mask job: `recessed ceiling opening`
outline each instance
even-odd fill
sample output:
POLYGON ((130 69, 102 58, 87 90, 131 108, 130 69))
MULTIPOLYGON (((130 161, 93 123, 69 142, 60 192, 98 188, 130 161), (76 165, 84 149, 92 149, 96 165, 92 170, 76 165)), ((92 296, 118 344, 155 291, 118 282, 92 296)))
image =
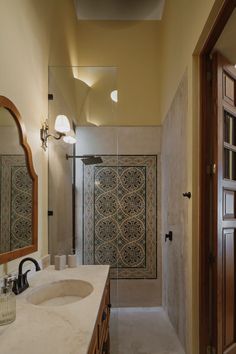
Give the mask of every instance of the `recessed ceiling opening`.
POLYGON ((162 17, 165 0, 124 0, 99 0, 99 4, 97 0, 75 0, 77 14, 78 20, 132 20, 161 20, 162 17))

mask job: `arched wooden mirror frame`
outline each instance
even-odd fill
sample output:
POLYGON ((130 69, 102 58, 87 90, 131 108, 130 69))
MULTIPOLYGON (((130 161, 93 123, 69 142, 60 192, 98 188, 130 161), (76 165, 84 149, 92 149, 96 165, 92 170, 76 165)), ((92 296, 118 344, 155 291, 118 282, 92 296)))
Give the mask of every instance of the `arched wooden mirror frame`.
POLYGON ((33 190, 32 200, 33 200, 32 204, 32 244, 26 247, 17 249, 12 251, 0 254, 0 265, 10 261, 34 252, 38 250, 38 178, 35 172, 33 164, 32 155, 31 149, 27 141, 26 130, 20 114, 18 110, 11 100, 4 96, 0 96, 0 107, 7 109, 11 115, 14 119, 18 129, 19 135, 19 139, 20 143, 24 150, 26 157, 26 161, 29 173, 32 179, 33 190))

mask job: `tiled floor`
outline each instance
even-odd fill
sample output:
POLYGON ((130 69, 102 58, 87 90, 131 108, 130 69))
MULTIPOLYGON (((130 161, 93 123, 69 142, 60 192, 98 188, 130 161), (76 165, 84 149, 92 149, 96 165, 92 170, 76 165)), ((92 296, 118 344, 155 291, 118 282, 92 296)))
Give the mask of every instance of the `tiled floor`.
POLYGON ((161 307, 156 307, 154 308, 126 308, 112 309, 110 329, 111 333, 111 354, 185 354, 181 346, 173 328, 168 319, 164 311, 161 307))

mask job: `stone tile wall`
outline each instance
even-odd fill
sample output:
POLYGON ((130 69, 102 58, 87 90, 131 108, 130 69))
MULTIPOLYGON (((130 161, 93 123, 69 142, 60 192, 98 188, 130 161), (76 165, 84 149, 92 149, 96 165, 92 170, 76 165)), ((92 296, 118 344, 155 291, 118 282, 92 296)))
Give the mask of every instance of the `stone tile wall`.
POLYGON ((188 250, 188 242, 189 236, 186 232, 187 228, 187 214, 188 200, 182 196, 182 192, 186 192, 187 180, 187 157, 186 153, 187 139, 187 130, 186 126, 187 118, 187 105, 188 85, 187 74, 186 72, 179 86, 163 125, 162 144, 162 155, 161 159, 162 165, 162 232, 163 236, 171 230, 173 233, 173 242, 163 242, 163 304, 174 327, 184 347, 186 347, 187 315, 187 269, 189 253, 188 250))

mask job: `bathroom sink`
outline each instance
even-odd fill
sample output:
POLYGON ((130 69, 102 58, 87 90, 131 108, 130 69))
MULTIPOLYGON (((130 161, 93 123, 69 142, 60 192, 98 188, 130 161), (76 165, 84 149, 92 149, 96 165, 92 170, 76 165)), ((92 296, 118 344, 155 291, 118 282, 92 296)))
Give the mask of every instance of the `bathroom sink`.
POLYGON ((69 279, 57 281, 44 285, 37 287, 27 296, 26 300, 30 303, 34 305, 43 306, 60 306, 70 304, 81 300, 85 298, 91 294, 93 290, 93 286, 88 282, 80 280, 69 279))

